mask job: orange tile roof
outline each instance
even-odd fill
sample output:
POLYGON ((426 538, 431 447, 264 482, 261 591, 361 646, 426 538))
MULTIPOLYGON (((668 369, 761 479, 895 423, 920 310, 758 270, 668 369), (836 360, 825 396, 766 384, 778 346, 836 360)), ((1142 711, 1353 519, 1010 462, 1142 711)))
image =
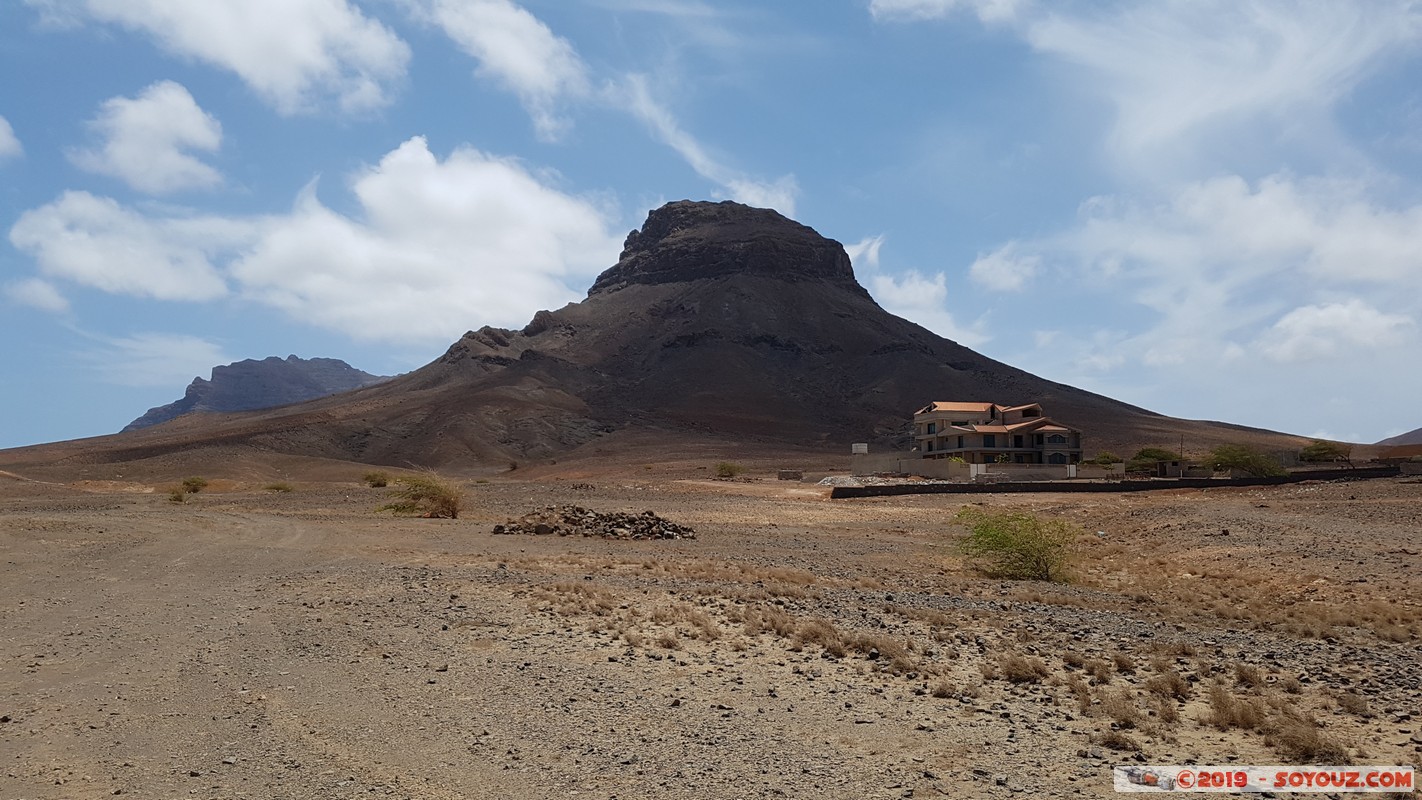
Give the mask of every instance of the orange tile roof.
POLYGON ((933 402, 919 413, 924 413, 938 411, 958 411, 962 412, 971 411, 986 411, 995 404, 986 402, 933 402))

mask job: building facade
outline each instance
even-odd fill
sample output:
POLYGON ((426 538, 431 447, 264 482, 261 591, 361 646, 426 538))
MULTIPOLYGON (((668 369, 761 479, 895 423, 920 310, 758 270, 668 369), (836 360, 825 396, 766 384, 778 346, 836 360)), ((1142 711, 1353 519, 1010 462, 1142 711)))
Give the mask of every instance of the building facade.
POLYGON ((960 458, 967 463, 1076 464, 1082 460, 1082 431, 1054 421, 1044 415, 1040 404, 1008 406, 985 402, 934 402, 914 414, 915 444, 921 457, 937 459, 960 458))

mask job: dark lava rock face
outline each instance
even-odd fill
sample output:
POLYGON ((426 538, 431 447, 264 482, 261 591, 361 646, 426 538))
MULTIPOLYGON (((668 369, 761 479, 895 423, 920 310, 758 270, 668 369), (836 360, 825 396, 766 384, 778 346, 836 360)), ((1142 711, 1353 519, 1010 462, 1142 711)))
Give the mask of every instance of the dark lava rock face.
POLYGON ((867 293, 855 280, 850 261, 841 244, 770 209, 759 209, 732 202, 675 201, 651 212, 642 228, 628 233, 618 264, 599 275, 588 295, 617 290, 629 285, 685 282, 739 274, 769 276, 791 281, 813 281, 836 285, 867 297, 867 293))

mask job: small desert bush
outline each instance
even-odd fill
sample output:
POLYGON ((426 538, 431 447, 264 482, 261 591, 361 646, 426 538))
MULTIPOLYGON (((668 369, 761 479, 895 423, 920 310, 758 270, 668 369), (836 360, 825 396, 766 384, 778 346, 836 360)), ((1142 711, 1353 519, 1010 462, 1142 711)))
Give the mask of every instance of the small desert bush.
POLYGON ((1130 656, 1124 653, 1117 653, 1112 656, 1114 666, 1117 672, 1121 674, 1133 674, 1135 671, 1135 662, 1130 656))
POLYGON ((275 482, 265 486, 264 489, 268 491, 280 493, 288 493, 293 491, 293 487, 290 483, 282 482, 275 482))
POLYGON ((452 484, 432 472, 417 475, 400 477, 394 481, 397 485, 393 492, 394 500, 380 507, 377 511, 390 511, 396 514, 421 516, 427 518, 457 519, 462 499, 461 492, 452 484))
POLYGON ((209 481, 203 477, 193 476, 184 479, 182 482, 182 491, 189 493, 197 493, 209 485, 209 481))
POLYGON ((1078 532, 1068 523, 1061 520, 1046 520, 1027 513, 1006 511, 995 512, 967 506, 958 513, 957 520, 969 527, 970 533, 962 545, 965 554, 980 561, 982 570, 991 576, 1014 579, 1061 581, 1066 579, 1065 570, 1078 532))
POLYGON ((715 468, 715 475, 719 478, 728 479, 736 477, 744 472, 744 467, 739 464, 731 462, 719 462, 715 468))
POLYGON ((368 486, 374 488, 384 488, 388 486, 390 481, 390 477, 387 473, 380 471, 372 471, 367 473, 363 477, 363 482, 368 486))
POLYGON ((943 699, 948 698, 956 694, 957 689, 950 681, 943 679, 938 682, 933 688, 931 692, 932 696, 936 698, 943 699))
POLYGON ((187 494, 181 487, 172 491, 169 496, 169 501, 177 504, 185 503, 187 498, 187 494))

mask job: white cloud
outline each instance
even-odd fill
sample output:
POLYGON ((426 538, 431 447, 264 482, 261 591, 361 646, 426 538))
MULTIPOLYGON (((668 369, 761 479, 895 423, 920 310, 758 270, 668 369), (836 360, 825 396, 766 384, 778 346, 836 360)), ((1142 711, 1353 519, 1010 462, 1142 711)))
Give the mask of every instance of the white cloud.
POLYGON ((420 0, 413 4, 418 16, 437 25, 468 54, 479 61, 478 75, 494 81, 517 95, 534 121, 535 128, 541 138, 554 141, 565 132, 570 123, 557 113, 560 101, 585 96, 589 91, 587 68, 568 40, 556 35, 534 15, 510 0, 420 0))
POLYGON ((872 278, 868 287, 873 297, 889 312, 914 322, 944 337, 969 347, 975 347, 989 340, 984 330, 984 320, 980 319, 966 327, 960 325, 946 308, 947 294, 946 277, 941 271, 929 278, 916 271, 909 271, 901 276, 877 275, 872 278))
POLYGON ((5 287, 5 291, 12 301, 41 310, 53 312, 63 312, 69 310, 69 304, 53 284, 38 278, 30 278, 9 284, 5 287))
POLYGON ((61 279, 106 292, 167 300, 210 300, 224 295, 228 289, 212 258, 250 235, 249 225, 213 218, 150 218, 111 199, 71 190, 49 204, 24 213, 10 231, 10 241, 16 248, 34 257, 44 277, 61 279))
MULTIPOLYGON (((1101 303, 1095 318, 1132 321, 1132 330, 1119 330, 1084 353, 1059 355, 1086 372, 1145 367, 1176 375, 1201 374, 1231 365, 1257 364, 1261 358, 1287 364, 1349 356, 1383 370, 1391 357, 1384 352, 1415 339, 1415 319, 1422 315, 1422 206, 1383 205, 1360 182, 1328 179, 1298 179, 1281 173, 1252 184, 1235 175, 1191 183, 1159 203, 1120 197, 1095 197, 1083 204, 1078 226, 1053 237, 1008 243, 1013 256, 1051 262, 1070 283, 1071 291, 1086 293, 1077 304, 1101 303), (1116 306, 1122 300, 1138 308, 1116 306)), ((1029 353, 1028 358, 1051 364, 1051 356, 1029 353)), ((1067 348, 1066 337, 1057 337, 1052 347, 1067 348)))
POLYGON ((844 246, 847 253, 855 269, 866 271, 877 271, 880 264, 880 251, 886 237, 881 234, 871 237, 867 237, 856 243, 844 246))
POLYGON ((564 281, 571 276, 589 276, 615 262, 621 241, 608 233, 610 220, 595 204, 546 185, 516 162, 464 148, 440 163, 419 137, 403 144, 354 180, 353 188, 364 214, 360 221, 323 207, 311 189, 303 193, 291 215, 265 221, 260 243, 232 264, 231 272, 246 294, 303 320, 363 339, 412 342, 446 340, 481 324, 522 325, 533 309, 556 307, 577 298, 564 281))
POLYGON ((1261 140, 1274 145, 1281 134, 1297 135, 1311 127, 1330 130, 1326 112, 1389 53, 1414 45, 1422 34, 1422 10, 1413 3, 1279 3, 1256 0, 1163 0, 1146 4, 1127 4, 1089 13, 1042 13, 1023 17, 1022 35, 1035 48, 1086 68, 1094 74, 1084 85, 1105 95, 1118 111, 1108 151, 1124 157, 1139 169, 1155 170, 1162 155, 1189 151, 1201 143, 1234 148, 1261 140))
POLYGON ((1251 184, 1234 175, 1187 184, 1165 204, 1150 205, 1098 198, 1084 204, 1082 226, 1065 237, 1066 243, 1103 274, 1155 278, 1174 286, 1209 284, 1231 289, 1278 274, 1296 272, 1322 285, 1422 285, 1422 205, 1390 208, 1378 203, 1360 183, 1327 179, 1296 179, 1280 173, 1251 184))
POLYGON ((83 356, 106 382, 117 385, 137 387, 183 386, 195 377, 209 374, 213 366, 227 363, 232 360, 218 344, 190 335, 145 332, 126 337, 96 338, 98 349, 85 351, 83 356))
POLYGON ((876 20, 920 20, 944 18, 960 11, 971 11, 985 22, 1007 21, 1015 18, 1026 4, 1023 0, 871 0, 870 11, 876 20))
POLYGON ((783 176, 771 182, 750 178, 728 167, 712 156, 700 142, 682 128, 673 114, 652 97, 645 76, 633 74, 627 77, 618 94, 628 110, 650 128, 654 136, 673 149, 701 176, 718 184, 723 191, 715 195, 721 199, 730 199, 753 206, 774 209, 789 217, 794 217, 796 199, 799 193, 798 185, 793 175, 783 176))
POLYGON ((218 121, 200 108, 185 87, 172 81, 161 81, 148 87, 136 98, 115 97, 105 101, 90 126, 103 140, 98 149, 73 152, 70 158, 79 168, 121 179, 134 188, 152 194, 162 194, 189 189, 211 187, 223 182, 220 172, 185 151, 215 152, 221 144, 222 132, 218 121))
POLYGON ((577 298, 567 279, 580 284, 616 261, 621 241, 609 232, 613 219, 595 202, 561 192, 517 162, 468 149, 457 150, 442 162, 430 153, 423 138, 413 138, 353 178, 352 187, 361 216, 340 215, 317 200, 314 183, 302 192, 290 214, 258 217, 179 216, 163 211, 146 212, 82 192, 67 192, 55 202, 24 214, 9 234, 13 245, 35 257, 43 276, 109 292, 173 300, 210 300, 232 292, 284 311, 295 319, 362 339, 408 343, 448 342, 470 328, 486 324, 520 326, 539 308, 554 308, 577 298))
POLYGON ((0 116, 0 160, 20 156, 23 152, 22 146, 6 117, 0 116))
POLYGON ((988 289, 998 291, 1021 291, 1036 274, 1040 263, 1040 257, 1033 254, 1018 254, 1016 243, 1008 243, 994 252, 978 257, 970 267, 970 278, 976 283, 988 289))
POLYGON ((1389 348, 1402 344, 1415 328, 1414 320, 1404 315, 1384 313, 1357 298, 1345 302, 1305 306, 1295 309, 1282 317, 1260 338, 1259 347, 1263 354, 1276 361, 1291 362, 1336 358, 1363 349, 1389 348))
POLYGON ((869 11, 880 21, 945 19, 960 11, 973 11, 984 23, 1006 23, 1034 50, 1086 70, 1080 91, 1102 97, 1116 112, 1102 152, 1137 175, 1151 177, 1187 174, 1191 168, 1212 169, 1211 159, 1238 159, 1243 154, 1271 154, 1286 145, 1301 151, 1337 150, 1341 138, 1331 117, 1333 107, 1393 54, 1410 52, 1422 41, 1422 6, 1408 0, 1367 3, 1282 3, 1269 0, 1159 0, 1150 3, 1030 4, 1030 0, 872 0, 869 11))
POLYGON ((95 21, 145 33, 170 52, 202 61, 233 72, 284 115, 308 110, 327 98, 334 98, 343 111, 364 112, 387 105, 390 84, 403 78, 410 55, 409 47, 389 29, 366 16, 348 0, 68 0, 24 0, 51 20, 68 21, 95 21))

